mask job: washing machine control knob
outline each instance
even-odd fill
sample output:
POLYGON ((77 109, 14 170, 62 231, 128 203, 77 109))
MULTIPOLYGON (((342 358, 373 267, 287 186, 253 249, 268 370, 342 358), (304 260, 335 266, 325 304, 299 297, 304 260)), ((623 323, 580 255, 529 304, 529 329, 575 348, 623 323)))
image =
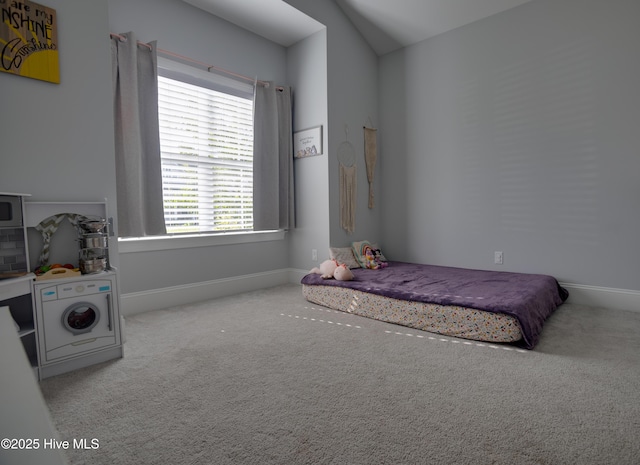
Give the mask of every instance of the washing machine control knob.
POLYGON ((78 285, 75 287, 75 291, 78 293, 82 293, 85 289, 83 285, 78 285))

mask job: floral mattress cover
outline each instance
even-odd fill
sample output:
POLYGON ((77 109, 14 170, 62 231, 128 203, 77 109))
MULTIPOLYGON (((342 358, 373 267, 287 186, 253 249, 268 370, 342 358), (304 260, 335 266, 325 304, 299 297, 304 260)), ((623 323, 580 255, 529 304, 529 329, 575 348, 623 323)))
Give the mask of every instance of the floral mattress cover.
MULTIPOLYGON (((568 292, 560 286, 555 278, 546 275, 478 270, 398 262, 388 262, 388 267, 376 270, 364 269, 352 269, 354 276, 353 281, 337 281, 333 279, 322 279, 318 274, 308 274, 302 279, 303 289, 309 286, 318 286, 343 288, 403 301, 479 310, 513 317, 519 325, 522 337, 518 344, 531 350, 537 344, 544 322, 568 297, 568 292)), ((407 324, 402 321, 388 321, 400 324, 407 324)))

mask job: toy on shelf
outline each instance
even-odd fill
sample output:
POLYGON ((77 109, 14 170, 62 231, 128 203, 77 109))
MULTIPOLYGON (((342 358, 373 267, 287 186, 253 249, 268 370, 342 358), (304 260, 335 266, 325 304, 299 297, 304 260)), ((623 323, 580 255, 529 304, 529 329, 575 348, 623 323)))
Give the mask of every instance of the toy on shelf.
POLYGON ((43 265, 37 268, 34 272, 37 281, 43 280, 65 278, 80 276, 81 274, 80 269, 71 264, 59 265, 61 264, 54 264, 52 265, 43 265))

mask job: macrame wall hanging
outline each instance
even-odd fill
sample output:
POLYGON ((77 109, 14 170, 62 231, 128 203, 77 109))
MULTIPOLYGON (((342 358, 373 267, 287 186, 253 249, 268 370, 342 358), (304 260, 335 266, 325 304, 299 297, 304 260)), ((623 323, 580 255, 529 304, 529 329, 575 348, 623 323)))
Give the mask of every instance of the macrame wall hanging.
POLYGON ((349 233, 355 232, 355 225, 357 201, 357 174, 355 162, 355 151, 353 146, 348 140, 348 126, 345 124, 345 132, 346 140, 339 145, 337 153, 340 166, 340 205, 341 227, 349 233))
POLYGON ((368 208, 371 209, 374 207, 374 195, 373 186, 377 156, 377 142, 376 138, 377 134, 377 129, 364 126, 364 140, 365 158, 368 182, 369 184, 369 193, 368 208))

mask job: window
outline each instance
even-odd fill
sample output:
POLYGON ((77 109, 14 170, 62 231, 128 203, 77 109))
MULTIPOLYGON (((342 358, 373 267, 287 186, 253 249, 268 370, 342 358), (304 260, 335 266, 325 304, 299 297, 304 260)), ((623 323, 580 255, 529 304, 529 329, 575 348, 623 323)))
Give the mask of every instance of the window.
POLYGON ((165 225, 169 234, 253 230, 253 86, 164 59, 159 59, 158 97, 165 225))

